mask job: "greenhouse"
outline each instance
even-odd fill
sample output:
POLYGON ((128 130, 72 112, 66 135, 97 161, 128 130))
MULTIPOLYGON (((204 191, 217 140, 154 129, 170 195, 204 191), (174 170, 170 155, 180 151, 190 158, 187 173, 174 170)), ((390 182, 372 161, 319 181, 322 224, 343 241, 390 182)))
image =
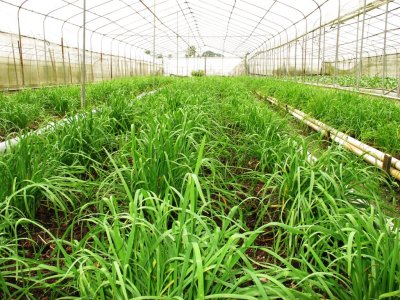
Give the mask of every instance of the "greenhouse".
POLYGON ((340 299, 400 299, 400 0, 0 0, 0 299, 340 299))

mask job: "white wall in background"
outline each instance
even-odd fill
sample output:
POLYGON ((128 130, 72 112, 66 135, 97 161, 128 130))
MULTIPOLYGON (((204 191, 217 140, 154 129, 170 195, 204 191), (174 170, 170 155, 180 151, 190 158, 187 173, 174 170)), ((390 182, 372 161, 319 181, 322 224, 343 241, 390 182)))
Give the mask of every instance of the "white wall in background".
POLYGON ((236 57, 226 57, 222 58, 216 57, 208 57, 205 59, 204 57, 188 58, 183 57, 178 59, 178 67, 177 64, 177 59, 175 58, 167 59, 169 58, 164 58, 164 74, 169 75, 190 76, 192 71, 202 70, 206 70, 207 75, 223 75, 227 76, 229 75, 233 75, 233 71, 237 65, 241 64, 241 59, 236 57))

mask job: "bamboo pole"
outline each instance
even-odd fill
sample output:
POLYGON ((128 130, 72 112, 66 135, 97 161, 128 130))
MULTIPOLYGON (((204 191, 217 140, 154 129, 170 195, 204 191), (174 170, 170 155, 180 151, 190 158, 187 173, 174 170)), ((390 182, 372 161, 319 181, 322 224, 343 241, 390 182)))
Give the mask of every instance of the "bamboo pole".
POLYGON ((342 146, 359 156, 362 156, 364 160, 378 167, 387 171, 387 172, 398 180, 400 180, 400 161, 390 155, 380 151, 337 130, 309 116, 303 112, 288 105, 283 105, 277 100, 271 97, 267 97, 266 100, 275 105, 285 110, 297 119, 301 121, 317 131, 320 132, 342 146))

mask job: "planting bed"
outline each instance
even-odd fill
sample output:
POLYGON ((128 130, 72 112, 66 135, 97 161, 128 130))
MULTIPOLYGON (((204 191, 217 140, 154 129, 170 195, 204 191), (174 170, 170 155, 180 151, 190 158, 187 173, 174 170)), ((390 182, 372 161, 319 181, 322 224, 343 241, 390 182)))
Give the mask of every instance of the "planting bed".
MULTIPOLYGON (((291 77, 289 78, 298 81, 303 81, 321 84, 333 85, 336 84, 340 86, 347 87, 357 87, 357 79, 355 76, 347 75, 337 76, 337 79, 336 76, 303 76, 291 77)), ((367 89, 383 89, 389 91, 396 91, 398 83, 398 79, 393 77, 385 77, 383 80, 382 77, 376 76, 362 76, 359 81, 359 87, 367 89)))
MULTIPOLYGON (((132 101, 133 96, 154 86, 152 79, 127 79, 120 83, 107 83, 107 99, 103 101, 101 113, 88 113, 86 118, 74 119, 69 125, 44 134, 27 136, 14 148, 0 157, 0 299, 374 299, 394 299, 400 295, 400 239, 398 213, 387 204, 396 200, 396 184, 359 158, 315 136, 307 138, 298 135, 289 117, 276 112, 264 102, 256 99, 254 91, 265 91, 289 103, 290 96, 304 106, 304 96, 315 95, 321 90, 308 88, 303 91, 293 83, 251 78, 206 78, 170 78, 156 93, 132 101), (307 159, 311 144, 320 150, 318 161, 310 163, 307 159)), ((352 125, 349 129, 362 136, 365 124, 358 120, 353 109, 353 124, 345 111, 338 127, 352 125)), ((375 144, 395 154, 399 145, 375 139, 375 144)), ((319 117, 337 120, 321 102, 319 117)), ((357 103, 349 96, 332 93, 338 102, 357 103)), ((386 124, 398 124, 397 116, 384 111, 379 112, 388 118, 386 124)), ((362 120, 377 121, 368 107, 362 120)), ((359 97, 356 107, 377 102, 359 97)), ((381 134, 378 126, 369 135, 381 134)), ((167 81, 156 79, 159 85, 167 81)))
MULTIPOLYGON (((36 129, 46 123, 57 120, 66 116, 76 114, 80 109, 80 86, 68 86, 66 87, 50 87, 41 89, 27 90, 11 94, 0 94, 0 141, 4 140, 10 135, 14 135, 20 131, 36 129)), ((144 77, 134 81, 127 79, 122 79, 89 85, 87 89, 87 94, 88 110, 106 103, 117 96, 129 98, 139 94, 144 91, 157 88, 159 86, 167 83, 171 80, 166 77, 144 77)))
POLYGON ((400 106, 396 103, 392 101, 345 91, 331 90, 310 86, 306 86, 300 83, 286 82, 270 78, 262 79, 252 80, 248 84, 253 90, 258 91, 267 96, 271 96, 276 98, 280 101, 293 106, 336 128, 356 138, 381 150, 388 152, 398 158, 400 154, 400 106))

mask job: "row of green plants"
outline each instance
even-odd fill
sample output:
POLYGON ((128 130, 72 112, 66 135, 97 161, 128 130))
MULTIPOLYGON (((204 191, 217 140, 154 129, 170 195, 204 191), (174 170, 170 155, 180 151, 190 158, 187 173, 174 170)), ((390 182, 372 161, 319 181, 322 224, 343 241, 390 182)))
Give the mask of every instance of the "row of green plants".
POLYGON ((274 97, 283 102, 293 106, 309 114, 335 128, 379 149, 390 153, 395 156, 400 156, 400 107, 396 102, 345 91, 332 90, 311 86, 306 86, 300 83, 286 82, 271 78, 262 78, 264 79, 249 80, 249 84, 250 88, 265 95, 274 97))
POLYGON ((399 79, 392 77, 386 77, 382 78, 382 76, 370 76, 364 75, 360 77, 359 82, 357 82, 357 77, 353 75, 341 75, 337 76, 327 75, 321 75, 319 76, 305 76, 303 77, 299 76, 291 78, 296 81, 303 81, 321 84, 332 85, 339 85, 345 87, 357 87, 358 84, 360 88, 375 89, 382 89, 393 91, 397 90, 399 79))
POLYGON ((290 119, 273 111, 263 102, 256 99, 244 78, 180 78, 158 91, 134 102, 116 91, 100 113, 74 120, 68 127, 60 128, 41 136, 28 136, 10 152, 0 157, 0 175, 5 184, 0 187, 0 299, 228 299, 394 299, 400 295, 400 263, 397 255, 400 248, 399 221, 386 203, 395 199, 395 185, 373 168, 339 148, 333 147, 321 151, 318 161, 313 164, 307 162, 307 148, 316 143, 323 149, 323 141, 315 134, 310 141, 295 134, 290 119))
MULTIPOLYGON (((80 105, 80 86, 67 86, 63 87, 52 87, 34 90, 28 89, 17 93, 9 94, 0 94, 0 140, 4 139, 11 133, 16 133, 25 130, 33 130, 47 123, 76 113, 81 110, 80 105)), ((135 96, 140 93, 151 89, 155 89, 160 85, 168 83, 170 79, 166 77, 140 77, 133 81, 130 79, 121 79, 88 85, 87 90, 87 94, 88 110, 104 103, 117 96, 126 98, 135 96)))

